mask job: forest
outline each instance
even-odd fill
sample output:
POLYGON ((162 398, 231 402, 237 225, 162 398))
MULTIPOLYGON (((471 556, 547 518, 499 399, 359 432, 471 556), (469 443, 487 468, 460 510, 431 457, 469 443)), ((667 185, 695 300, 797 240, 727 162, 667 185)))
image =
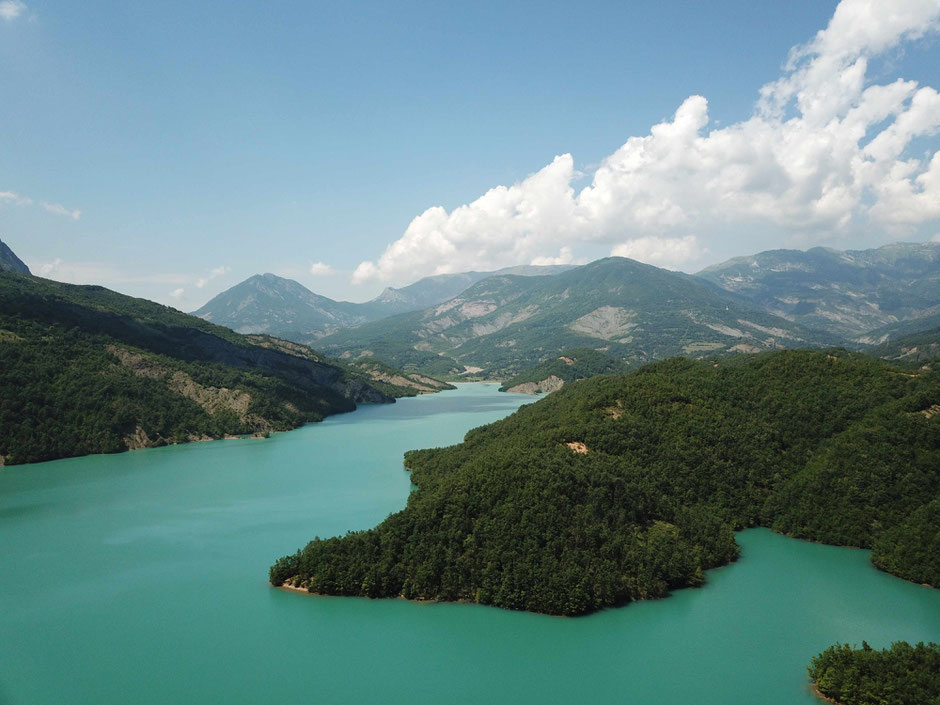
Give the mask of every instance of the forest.
POLYGON ((161 445, 235 434, 260 434, 284 430, 355 408, 355 400, 391 401, 391 396, 373 388, 361 373, 331 365, 314 354, 296 355, 260 347, 244 336, 158 304, 117 294, 101 287, 68 285, 23 275, 0 273, 0 454, 0 464, 27 463, 88 454, 117 452, 144 445, 161 445))
POLYGON ((469 431, 461 445, 408 452, 404 460, 416 487, 405 508, 373 529, 314 541, 270 567, 271 584, 291 583, 315 593, 467 601, 554 614, 577 615, 634 600, 661 597, 672 589, 703 584, 706 569, 732 562, 738 555, 733 530, 764 525, 787 535, 843 546, 875 547, 874 564, 901 577, 940 586, 936 557, 940 454, 940 374, 929 369, 915 372, 842 349, 825 352, 785 351, 705 361, 676 358, 643 367, 630 374, 601 376, 576 382, 494 424, 469 431))
POLYGON ((895 642, 889 649, 875 650, 864 641, 861 648, 854 648, 846 644, 838 644, 830 647, 812 659, 808 672, 820 694, 842 705, 940 705, 940 645, 919 643, 913 646, 906 642, 895 642))

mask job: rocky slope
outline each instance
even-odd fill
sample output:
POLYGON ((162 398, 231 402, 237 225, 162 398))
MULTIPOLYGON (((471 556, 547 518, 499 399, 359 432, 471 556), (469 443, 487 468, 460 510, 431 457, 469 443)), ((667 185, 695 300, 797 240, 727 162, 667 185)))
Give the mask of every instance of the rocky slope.
POLYGON ((841 251, 817 247, 807 251, 789 250, 774 250, 747 257, 739 257, 703 270, 699 276, 747 299, 772 313, 805 326, 868 344, 877 344, 888 339, 892 327, 905 322, 917 325, 917 319, 940 313, 940 243, 901 243, 870 250, 841 251), (888 330, 875 334, 870 333, 882 327, 888 330))
POLYGON ((508 273, 529 276, 557 273, 572 268, 568 266, 526 266, 509 268, 496 272, 468 272, 430 276, 403 288, 388 288, 373 300, 363 303, 336 301, 314 293, 296 281, 270 274, 256 275, 216 296, 192 315, 246 334, 268 334, 304 344, 314 344, 316 340, 335 331, 398 314, 425 308, 449 299, 475 283, 496 274, 508 273))
POLYGON ((625 373, 628 369, 628 365, 605 354, 588 348, 564 351, 560 356, 523 371, 514 377, 505 381, 499 390, 511 393, 546 394, 558 390, 567 383, 603 374, 625 373))
POLYGON ((637 363, 678 355, 700 356, 810 345, 829 339, 766 311, 699 278, 668 271, 623 258, 607 258, 557 275, 539 277, 495 276, 482 280, 457 296, 437 306, 340 331, 319 341, 326 353, 352 359, 371 355, 402 368, 456 375, 472 370, 488 376, 511 376, 528 367, 560 355, 566 349, 585 347, 602 351, 617 359, 637 363))

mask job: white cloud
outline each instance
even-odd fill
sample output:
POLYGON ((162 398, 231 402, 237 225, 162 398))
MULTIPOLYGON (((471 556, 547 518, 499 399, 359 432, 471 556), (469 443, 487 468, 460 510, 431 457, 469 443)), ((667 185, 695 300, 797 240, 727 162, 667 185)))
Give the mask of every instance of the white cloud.
POLYGON ((40 206, 48 212, 58 215, 70 218, 77 221, 81 216, 81 211, 76 209, 69 209, 60 204, 51 202, 41 201, 40 206))
POLYGON ((171 291, 169 295, 171 299, 177 300, 181 299, 185 293, 185 288, 177 288, 171 291))
POLYGON ((559 251, 559 255, 555 257, 548 256, 536 257, 531 260, 530 264, 538 266, 557 265, 571 264, 574 260, 572 249, 567 246, 562 246, 559 251))
POLYGON ((648 135, 631 137, 595 169, 590 185, 576 192, 572 185, 578 177, 572 156, 567 153, 515 185, 494 187, 478 199, 448 212, 440 207, 431 207, 412 221, 401 238, 390 244, 377 260, 362 262, 353 273, 353 283, 375 280, 402 282, 427 274, 490 269, 520 262, 555 261, 550 253, 601 244, 651 263, 672 266, 690 265, 731 230, 748 227, 785 232, 792 241, 847 238, 874 230, 892 236, 940 218, 940 156, 934 151, 919 159, 906 153, 913 140, 940 134, 940 95, 934 88, 903 79, 876 85, 867 78, 869 61, 896 46, 940 30, 940 4, 935 0, 842 0, 827 27, 806 44, 792 49, 783 76, 761 88, 753 114, 739 122, 709 129, 708 102, 703 96, 687 97, 670 119, 652 127, 648 135))
POLYGON ((11 191, 0 191, 0 201, 12 203, 15 205, 24 206, 32 205, 32 199, 22 196, 15 192, 11 191))
POLYGON ((0 19, 7 21, 13 21, 26 11, 27 7, 24 3, 19 0, 0 0, 0 19))
POLYGON ((212 269, 208 275, 197 279, 194 285, 198 288, 203 288, 212 280, 221 276, 223 276, 231 271, 231 268, 227 266, 220 266, 212 269))
MULTIPOLYGON (((76 209, 69 209, 60 204, 46 201, 39 201, 38 205, 48 212, 58 215, 68 217, 76 221, 80 219, 81 215, 81 211, 76 209)), ((4 202, 13 204, 19 206, 30 206, 34 204, 33 199, 13 191, 0 191, 0 203, 4 202)))
POLYGON ((664 238, 653 236, 649 236, 632 239, 614 246, 611 251, 612 256, 626 257, 657 266, 672 269, 678 269, 687 264, 700 261, 703 253, 695 236, 691 235, 679 238, 664 238))
POLYGON ((309 269, 310 274, 317 276, 334 274, 334 269, 328 264, 318 261, 319 262, 312 263, 309 269))

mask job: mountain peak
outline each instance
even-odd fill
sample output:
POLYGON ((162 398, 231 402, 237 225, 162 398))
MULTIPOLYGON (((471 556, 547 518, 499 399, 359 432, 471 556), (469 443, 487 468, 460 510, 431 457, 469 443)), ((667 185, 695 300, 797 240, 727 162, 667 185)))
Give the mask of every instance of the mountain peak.
POLYGON ((18 258, 16 254, 4 243, 0 240, 0 272, 7 272, 25 274, 31 274, 30 270, 24 262, 18 258))

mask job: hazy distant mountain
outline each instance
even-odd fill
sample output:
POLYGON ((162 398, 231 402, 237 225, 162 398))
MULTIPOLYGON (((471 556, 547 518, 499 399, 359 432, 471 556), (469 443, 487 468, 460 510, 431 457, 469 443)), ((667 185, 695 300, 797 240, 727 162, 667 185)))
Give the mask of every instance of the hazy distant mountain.
POLYGON ((437 275, 426 277, 408 286, 400 288, 387 288, 377 297, 363 306, 375 307, 375 319, 410 311, 418 310, 439 304, 456 296, 477 282, 494 275, 513 274, 521 276, 536 276, 556 274, 572 269, 576 265, 552 265, 546 266, 522 265, 503 269, 492 272, 469 272, 437 275))
MULTIPOLYGON (((859 339, 875 329, 885 328, 940 312, 940 243, 907 243, 860 251, 841 251, 817 247, 807 251, 789 250, 774 250, 747 257, 739 257, 703 270, 698 275, 750 300, 771 312, 814 329, 832 332, 846 338, 859 339)), ((881 342, 876 336, 871 342, 881 342)))
POLYGON ((316 294, 295 281, 267 273, 254 276, 219 294, 193 314, 199 317, 245 334, 266 333, 302 343, 307 343, 341 328, 362 323, 367 319, 356 304, 336 301, 316 294))
POLYGON ((6 244, 0 241, 0 272, 8 272, 30 274, 30 270, 16 255, 6 244))
POLYGON ((608 258, 552 276, 530 277, 502 275, 486 278, 448 301, 421 311, 400 315, 338 332, 318 342, 329 354, 350 356, 371 355, 397 366, 437 373, 483 372, 488 375, 507 375, 560 354, 563 350, 586 347, 601 350, 618 359, 639 363, 680 354, 695 356, 808 345, 822 341, 821 336, 765 311, 697 277, 665 270, 623 258, 608 258))
POLYGON ((270 274, 256 275, 219 294, 193 314, 202 318, 245 334, 265 333, 307 344, 338 330, 401 313, 426 308, 451 298, 476 282, 499 273, 515 273, 525 276, 559 273, 572 267, 562 265, 541 267, 531 266, 514 267, 498 272, 470 272, 430 276, 400 289, 388 288, 378 297, 366 303, 339 302, 314 293, 296 281, 270 274))

